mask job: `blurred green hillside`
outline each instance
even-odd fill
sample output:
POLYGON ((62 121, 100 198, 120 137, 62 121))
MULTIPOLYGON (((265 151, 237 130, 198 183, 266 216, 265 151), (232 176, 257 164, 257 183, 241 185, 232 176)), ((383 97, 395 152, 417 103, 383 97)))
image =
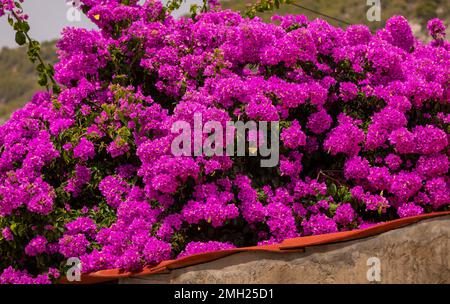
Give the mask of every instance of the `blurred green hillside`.
MULTIPOLYGON (((366 24, 374 30, 383 27, 387 19, 394 15, 402 15, 408 18, 416 35, 423 39, 428 39, 426 32, 426 20, 437 17, 446 20, 450 25, 450 0, 381 0, 382 6, 382 22, 369 22, 366 17, 368 8, 366 0, 299 0, 295 3, 351 23, 366 24)), ((11 112, 25 104, 39 88, 34 67, 27 59, 26 48, 13 49, 3 48, 0 52, 0 123, 9 117, 11 112)), ((273 14, 303 14, 312 19, 322 17, 291 5, 284 5, 278 10, 258 15, 268 21, 273 14)), ((254 4, 258 0, 221 0, 223 7, 239 11, 246 11, 249 5, 254 4)), ((56 62, 55 42, 47 42, 42 44, 42 53, 45 60, 52 63, 56 62)), ((326 20, 336 26, 345 26, 345 25, 330 19, 326 20)))
MULTIPOLYGON (((27 48, 22 47, 13 49, 7 48, 1 49, 0 54, 0 120, 3 120, 9 116, 11 112, 20 107, 30 100, 34 93, 42 88, 37 84, 37 75, 35 69, 35 65, 29 62, 27 55, 27 48)), ((43 59, 47 62, 55 63, 57 59, 55 42, 46 42, 41 45, 41 52, 43 59)))

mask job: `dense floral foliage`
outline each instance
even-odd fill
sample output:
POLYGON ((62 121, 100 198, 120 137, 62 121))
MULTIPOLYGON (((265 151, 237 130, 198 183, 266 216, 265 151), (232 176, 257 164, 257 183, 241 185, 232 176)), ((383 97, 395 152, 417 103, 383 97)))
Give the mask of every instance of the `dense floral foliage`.
MULTIPOLYGON (((135 0, 83 0, 83 10, 100 30, 65 28, 58 44, 59 63, 55 67, 55 78, 63 90, 59 93, 39 93, 0 128, 0 271, 0 283, 45 283, 59 277, 68 257, 81 257, 83 273, 112 268, 135 271, 162 261, 201 252, 244 246, 280 242, 287 238, 362 228, 395 218, 448 209, 450 202, 449 154, 450 102, 450 44, 444 40, 445 26, 437 19, 428 23, 433 40, 429 45, 416 40, 406 20, 397 16, 389 20, 385 28, 372 35, 366 26, 355 25, 343 30, 318 19, 310 21, 303 16, 276 17, 269 24, 218 8, 190 17, 173 19, 158 0, 147 0, 142 6, 135 0), (260 168, 258 157, 174 157, 171 153, 172 123, 179 120, 192 122, 195 113, 202 113, 203 119, 222 122, 242 120, 281 121, 280 165, 274 168, 260 168)), ((0 0, 8 11, 9 0, 0 0)))

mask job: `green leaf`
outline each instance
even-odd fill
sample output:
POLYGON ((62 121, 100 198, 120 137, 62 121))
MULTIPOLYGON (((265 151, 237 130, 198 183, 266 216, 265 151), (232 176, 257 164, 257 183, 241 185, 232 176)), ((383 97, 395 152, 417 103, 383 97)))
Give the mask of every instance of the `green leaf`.
POLYGON ((41 73, 45 71, 45 69, 46 69, 44 64, 39 64, 36 66, 36 70, 41 73))
POLYGON ((52 89, 55 94, 59 94, 61 92, 61 88, 56 84, 55 83, 52 87, 52 89))
POLYGON ((46 74, 41 74, 38 82, 40 84, 38 85, 45 86, 48 84, 48 79, 46 74))
POLYGON ((121 128, 117 131, 117 134, 123 138, 127 138, 131 136, 131 134, 130 130, 126 127, 125 126, 121 128))
POLYGON ((25 44, 26 42, 26 37, 24 33, 20 31, 18 31, 17 33, 16 31, 15 39, 16 43, 21 46, 25 44))
POLYGON ((350 202, 352 200, 352 196, 351 193, 346 193, 348 194, 345 194, 342 200, 344 202, 350 202))
POLYGON ((332 214, 334 215, 336 210, 337 210, 337 209, 339 205, 334 203, 330 203, 329 205, 329 207, 330 205, 329 210, 331 213, 332 214))
POLYGON ((30 27, 28 23, 23 21, 21 23, 21 28, 23 32, 27 33, 30 29, 30 27))
POLYGON ((332 183, 329 188, 329 193, 331 196, 335 196, 337 192, 337 188, 335 184, 333 183, 332 183))

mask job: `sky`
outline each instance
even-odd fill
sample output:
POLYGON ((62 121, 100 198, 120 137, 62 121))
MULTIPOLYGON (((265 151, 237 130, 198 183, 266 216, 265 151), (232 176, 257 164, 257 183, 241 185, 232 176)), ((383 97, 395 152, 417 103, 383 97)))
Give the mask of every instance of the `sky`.
MULTIPOLYGON (((39 41, 53 40, 59 37, 62 29, 67 26, 90 28, 96 28, 86 17, 81 14, 81 20, 77 21, 67 17, 68 13, 71 8, 70 4, 66 4, 66 0, 26 0, 23 4, 24 11, 30 16, 29 22, 31 27, 30 35, 35 39, 39 41), (69 19, 73 20, 72 22, 69 19)), ((14 39, 15 34, 13 30, 7 22, 7 18, 5 16, 0 19, 0 48, 5 46, 12 47, 16 46, 14 39)), ((200 4, 202 0, 186 0, 182 7, 173 15, 177 16, 182 15, 188 12, 191 4, 200 4)), ((168 0, 163 1, 164 3, 168 0)))

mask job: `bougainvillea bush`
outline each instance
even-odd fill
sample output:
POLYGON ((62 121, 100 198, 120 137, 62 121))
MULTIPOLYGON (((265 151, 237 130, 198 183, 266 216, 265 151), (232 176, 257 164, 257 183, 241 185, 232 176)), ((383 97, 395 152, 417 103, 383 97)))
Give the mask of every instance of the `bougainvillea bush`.
MULTIPOLYGON (((53 74, 57 87, 37 94, 24 108, 17 111, 0 129, 0 283, 49 283, 59 277, 69 257, 81 258, 83 273, 115 268, 125 271, 137 271, 165 260, 197 253, 250 245, 278 243, 290 238, 363 228, 393 219, 449 209, 450 199, 449 157, 450 103, 450 43, 445 40, 445 27, 439 19, 429 21, 432 42, 424 43, 415 39, 405 17, 391 17, 384 29, 372 34, 366 26, 353 25, 345 29, 335 28, 320 18, 312 21, 303 16, 274 17, 272 24, 223 10, 213 2, 209 8, 190 17, 173 18, 158 0, 148 0, 142 5, 133 0, 82 0, 82 11, 98 26, 98 30, 65 28, 58 43, 59 60, 53 74), (280 121, 280 164, 273 168, 260 168, 259 157, 197 156, 174 157, 170 148, 176 133, 171 132, 172 123, 181 120, 191 122, 195 113, 201 113, 204 120, 226 121, 280 121)), ((0 15, 7 14, 14 8, 11 0, 1 0, 0 15)))

